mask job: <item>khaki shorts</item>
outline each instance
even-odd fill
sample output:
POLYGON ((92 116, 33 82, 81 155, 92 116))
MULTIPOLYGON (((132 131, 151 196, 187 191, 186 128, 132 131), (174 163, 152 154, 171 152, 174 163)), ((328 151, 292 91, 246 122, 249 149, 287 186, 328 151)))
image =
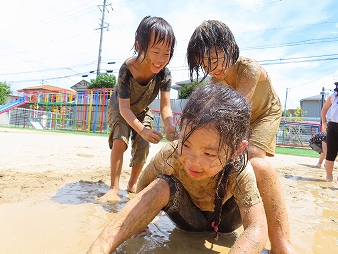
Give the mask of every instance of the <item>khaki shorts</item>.
MULTIPOLYGON (((128 124, 120 114, 109 105, 108 108, 108 113, 107 117, 108 123, 111 129, 110 134, 108 140, 110 150, 113 146, 113 140, 117 138, 122 139, 125 143, 128 148, 129 142, 129 138, 131 139, 132 147, 131 152, 131 156, 130 167, 144 165, 146 162, 149 151, 150 144, 146 141, 132 128, 128 124)), ((150 109, 144 113, 141 117, 139 115, 138 119, 145 127, 151 129, 151 124, 153 120, 153 116, 150 109)))
POLYGON ((279 113, 275 113, 277 114, 273 114, 266 116, 258 121, 256 121, 252 127, 250 136, 249 140, 249 144, 256 146, 265 151, 267 156, 271 157, 275 155, 276 139, 276 134, 278 130, 280 124, 281 118, 281 114, 279 113))

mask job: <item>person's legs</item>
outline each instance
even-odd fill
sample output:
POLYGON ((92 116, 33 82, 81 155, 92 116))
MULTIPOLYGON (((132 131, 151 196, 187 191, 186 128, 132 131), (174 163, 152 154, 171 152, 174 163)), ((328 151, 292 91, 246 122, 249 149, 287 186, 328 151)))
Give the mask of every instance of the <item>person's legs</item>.
POLYGON ((326 155, 323 151, 320 155, 318 162, 316 166, 317 168, 321 168, 323 162, 326 156, 326 155))
POLYGON ((326 147, 326 142, 322 141, 321 143, 321 147, 320 152, 319 150, 320 156, 318 162, 316 166, 317 168, 321 168, 323 162, 326 156, 327 146, 326 147))
MULTIPOLYGON (((136 193, 136 184, 143 167, 143 166, 146 162, 149 152, 150 145, 149 142, 145 141, 139 134, 132 129, 132 158, 130 164, 132 168, 130 178, 127 187, 127 191, 129 192, 136 193)), ((139 119, 145 127, 151 129, 151 124, 153 120, 152 114, 150 110, 148 110, 144 116, 145 117, 140 117, 139 119)))
POLYGON ((309 145, 313 150, 319 154, 320 154, 320 156, 317 164, 316 165, 317 168, 321 168, 321 165, 324 159, 325 159, 326 153, 326 151, 324 154, 324 151, 323 144, 327 145, 326 144, 325 142, 313 142, 315 143, 310 143, 309 145))
POLYGON ((264 206, 268 224, 269 239, 271 244, 271 253, 296 253, 290 242, 290 234, 288 218, 284 197, 281 185, 279 181, 277 173, 273 167, 265 158, 265 150, 251 144, 248 150, 249 159, 253 167, 256 178, 257 184, 264 206))
POLYGON ((111 149, 110 158, 110 188, 108 192, 97 200, 101 201, 99 202, 115 201, 119 200, 118 192, 119 190, 119 181, 123 163, 123 154, 127 148, 130 134, 130 126, 126 124, 119 120, 118 115, 114 114, 110 106, 110 110, 108 110, 108 115, 109 123, 111 130, 108 140, 109 148, 111 149))
POLYGON ((327 145, 327 151, 325 164, 326 174, 326 181, 328 182, 332 182, 333 180, 333 172, 334 162, 337 155, 338 147, 338 123, 333 122, 329 122, 328 124, 327 131, 327 137, 326 141, 327 145))
POLYGON ((143 167, 143 166, 146 162, 147 157, 149 153, 150 144, 146 141, 139 135, 138 134, 133 132, 132 141, 132 157, 130 165, 132 168, 131 173, 127 187, 127 191, 130 192, 136 193, 136 184, 143 167))
POLYGON ((149 153, 149 150, 150 146, 148 142, 144 140, 141 136, 136 133, 133 132, 132 141, 132 156, 130 164, 130 167, 132 167, 131 173, 127 187, 127 191, 129 192, 136 193, 136 184, 143 167, 143 166, 146 162, 147 157, 149 153))
POLYGON ((137 166, 133 166, 131 172, 130 178, 127 187, 127 191, 132 193, 136 193, 136 184, 139 176, 142 170, 143 166, 144 165, 139 165, 137 166))
POLYGON ((113 145, 111 150, 110 161, 111 178, 110 179, 111 183, 109 191, 106 194, 99 198, 99 201, 103 202, 120 200, 119 199, 118 193, 119 189, 119 183, 123 162, 123 154, 125 151, 127 147, 126 143, 122 140, 117 138, 113 140, 113 145))
POLYGON ((324 166, 325 166, 326 172, 326 181, 328 182, 332 182, 333 180, 333 173, 334 161, 329 161, 331 160, 326 159, 324 166))

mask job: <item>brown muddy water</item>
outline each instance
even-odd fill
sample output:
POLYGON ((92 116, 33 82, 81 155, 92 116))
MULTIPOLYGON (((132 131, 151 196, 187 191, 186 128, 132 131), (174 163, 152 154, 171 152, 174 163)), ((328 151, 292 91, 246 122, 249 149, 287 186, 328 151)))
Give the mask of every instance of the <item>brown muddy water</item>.
MULTIPOLYGON (((101 204, 96 201, 95 196, 100 196, 108 190, 108 185, 102 182, 79 181, 63 185, 48 201, 37 198, 30 199, 29 201, 0 205, 0 222, 1 228, 0 253, 23 253, 27 254, 46 253, 85 253, 89 246, 106 224, 115 214, 133 195, 120 190, 121 201, 114 203, 107 203, 101 204)), ((337 223, 338 213, 336 209, 337 203, 331 200, 323 200, 320 190, 328 188, 336 192, 336 187, 322 187, 305 192, 294 204, 288 197, 289 215, 291 224, 292 242, 299 253, 316 253, 321 254, 338 253, 338 240, 337 223)), ((142 235, 136 238, 127 240, 112 253, 152 253, 156 254, 187 253, 227 253, 238 235, 243 229, 241 228, 232 234, 222 234, 217 242, 214 238, 214 233, 189 233, 177 230, 165 214, 161 212, 150 225, 151 235, 142 235)), ((287 177, 285 181, 296 181, 296 185, 304 189, 309 188, 307 181, 287 177)), ((269 253, 265 249, 262 253, 269 253)))

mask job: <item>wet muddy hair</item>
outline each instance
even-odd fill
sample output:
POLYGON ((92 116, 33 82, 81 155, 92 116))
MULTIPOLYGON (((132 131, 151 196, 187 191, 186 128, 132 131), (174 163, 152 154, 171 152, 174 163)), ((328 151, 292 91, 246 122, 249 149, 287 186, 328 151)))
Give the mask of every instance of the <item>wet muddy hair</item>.
POLYGON ((208 74, 212 71, 211 66, 211 60, 210 52, 214 47, 218 51, 223 51, 225 57, 222 63, 224 69, 228 67, 232 67, 236 62, 239 56, 239 48, 231 31, 227 25, 220 21, 214 20, 207 20, 197 27, 192 35, 188 44, 187 51, 187 60, 189 68, 190 78, 192 82, 194 79, 194 72, 196 75, 196 80, 204 80, 208 74), (208 64, 207 71, 203 68, 204 57, 207 57, 208 64), (201 79, 198 78, 201 71, 203 74, 201 79))
POLYGON ((176 39, 173 30, 171 26, 167 21, 160 17, 155 17, 147 16, 142 19, 135 33, 134 54, 137 55, 137 60, 143 51, 144 57, 146 56, 149 42, 150 42, 151 33, 154 32, 155 37, 153 45, 164 43, 170 47, 170 54, 169 63, 173 55, 176 43, 176 39), (141 52, 136 52, 136 42, 138 42, 139 50, 141 52))
MULTIPOLYGON (((219 159, 222 164, 222 170, 214 177, 217 177, 217 183, 214 203, 215 207, 214 229, 220 224, 223 201, 225 195, 229 177, 232 173, 241 171, 246 167, 247 161, 247 152, 242 153, 237 159, 231 159, 241 141, 247 138, 250 125, 251 108, 246 99, 237 92, 229 88, 217 85, 207 84, 196 88, 192 94, 182 112, 179 124, 181 131, 186 131, 186 133, 181 133, 182 139, 180 142, 185 143, 194 130, 201 128, 213 128, 220 134, 219 145, 219 155, 223 152, 227 155, 228 160, 219 156, 219 159)), ((177 151, 181 154, 183 151, 177 151)))

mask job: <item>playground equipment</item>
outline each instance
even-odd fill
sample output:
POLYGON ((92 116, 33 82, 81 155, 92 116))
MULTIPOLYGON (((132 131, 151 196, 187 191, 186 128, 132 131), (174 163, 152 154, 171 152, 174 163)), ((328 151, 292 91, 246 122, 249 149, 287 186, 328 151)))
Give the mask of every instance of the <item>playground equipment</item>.
MULTIPOLYGON (((112 94, 114 89, 105 88, 107 89, 88 89, 83 92, 73 93, 49 93, 43 92, 39 93, 23 94, 20 95, 20 100, 10 105, 6 103, 6 112, 8 115, 8 120, 5 125, 0 123, 2 125, 29 128, 36 128, 41 129, 75 131, 105 134, 109 132, 109 127, 107 122, 106 113, 109 99, 112 94)), ((154 123, 153 128, 161 131, 163 129, 159 110, 154 110, 154 123)), ((176 112, 174 115, 174 121, 177 122, 181 112, 176 112)))
POLYGON ((9 120, 7 125, 27 128, 27 122, 31 126, 35 127, 39 125, 32 123, 40 123, 45 129, 90 132, 96 133, 98 132, 103 133, 107 126, 106 117, 107 103, 114 89, 89 89, 84 92, 75 93, 49 93, 45 92, 26 94, 22 93, 17 101, 5 105, 1 107, 2 109, 1 113, 7 112, 9 120))
POLYGON ((25 95, 21 95, 18 99, 2 106, 0 106, 0 114, 7 112, 17 107, 24 105, 26 102, 27 104, 27 99, 25 95))
MULTIPOLYGON (((105 134, 109 133, 109 127, 107 121, 106 113, 108 105, 108 101, 113 92, 113 89, 88 89, 83 92, 73 93, 42 93, 20 94, 19 99, 15 101, 0 107, 0 125, 29 128, 85 132, 105 134), (6 123, 2 122, 4 118, 6 123)), ((308 147, 308 140, 317 133, 321 131, 321 125, 317 122, 304 122, 300 121, 296 122, 282 120, 279 127, 276 137, 277 145, 285 146, 308 147)), ((153 110, 154 117, 153 128, 163 133, 164 131, 159 110, 153 110)), ((174 124, 176 125, 180 117, 181 112, 173 112, 174 124)))

